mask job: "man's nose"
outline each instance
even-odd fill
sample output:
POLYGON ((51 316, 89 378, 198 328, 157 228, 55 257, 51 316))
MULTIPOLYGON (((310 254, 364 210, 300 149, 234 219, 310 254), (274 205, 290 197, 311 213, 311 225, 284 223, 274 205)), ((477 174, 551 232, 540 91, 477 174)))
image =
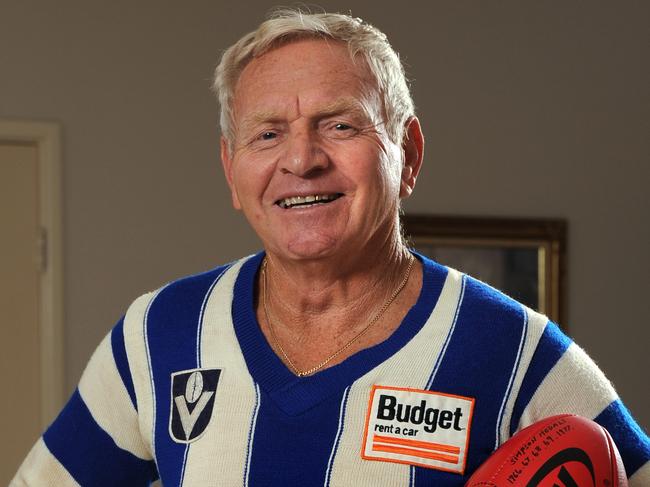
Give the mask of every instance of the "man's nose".
POLYGON ((289 139, 286 145, 287 149, 285 154, 280 164, 280 169, 283 173, 287 173, 302 177, 309 177, 327 168, 329 164, 329 159, 318 143, 318 135, 309 130, 303 130, 289 135, 289 139))

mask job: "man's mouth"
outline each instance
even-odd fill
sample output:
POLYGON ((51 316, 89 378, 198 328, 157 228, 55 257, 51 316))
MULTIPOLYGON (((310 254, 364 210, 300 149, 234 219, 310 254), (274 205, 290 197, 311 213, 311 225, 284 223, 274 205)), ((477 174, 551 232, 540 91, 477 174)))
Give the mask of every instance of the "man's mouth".
POLYGON ((295 196, 281 199, 276 202, 277 205, 284 209, 325 204, 329 203, 344 195, 341 193, 335 193, 333 194, 324 194, 301 196, 295 196))

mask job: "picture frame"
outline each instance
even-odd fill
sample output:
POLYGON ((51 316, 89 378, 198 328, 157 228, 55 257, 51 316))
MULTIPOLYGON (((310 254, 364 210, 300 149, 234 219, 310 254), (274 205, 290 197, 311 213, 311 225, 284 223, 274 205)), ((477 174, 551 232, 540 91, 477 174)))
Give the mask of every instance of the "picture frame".
POLYGON ((502 291, 526 305, 546 315, 556 323, 564 325, 567 311, 565 296, 567 275, 566 270, 567 222, 563 219, 507 218, 407 214, 402 216, 402 228, 409 244, 414 250, 443 264, 457 269, 485 282, 502 291))

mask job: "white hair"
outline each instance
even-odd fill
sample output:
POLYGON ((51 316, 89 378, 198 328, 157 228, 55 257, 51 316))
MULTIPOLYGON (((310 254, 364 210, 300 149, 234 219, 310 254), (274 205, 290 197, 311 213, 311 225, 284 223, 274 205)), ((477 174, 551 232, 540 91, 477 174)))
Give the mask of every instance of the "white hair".
POLYGON ((404 133, 404 126, 409 117, 414 116, 414 106, 403 67, 398 55, 390 45, 385 34, 376 28, 360 19, 341 14, 321 13, 308 13, 295 9, 275 10, 256 30, 247 34, 224 52, 215 72, 213 88, 217 94, 221 109, 220 120, 222 134, 231 146, 234 140, 233 100, 236 84, 244 68, 254 59, 275 48, 297 40, 313 38, 335 40, 347 44, 352 60, 358 55, 364 60, 377 83, 378 89, 383 101, 387 133, 394 143, 400 143, 404 133))

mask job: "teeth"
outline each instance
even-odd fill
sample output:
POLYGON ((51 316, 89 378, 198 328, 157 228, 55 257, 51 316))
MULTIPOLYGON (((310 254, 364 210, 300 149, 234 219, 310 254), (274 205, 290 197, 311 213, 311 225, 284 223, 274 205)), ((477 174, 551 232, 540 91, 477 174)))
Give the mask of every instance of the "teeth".
POLYGON ((278 204, 283 208, 289 208, 296 205, 303 205, 334 200, 340 196, 339 194, 330 194, 328 195, 318 195, 298 196, 286 198, 279 201, 278 204))

